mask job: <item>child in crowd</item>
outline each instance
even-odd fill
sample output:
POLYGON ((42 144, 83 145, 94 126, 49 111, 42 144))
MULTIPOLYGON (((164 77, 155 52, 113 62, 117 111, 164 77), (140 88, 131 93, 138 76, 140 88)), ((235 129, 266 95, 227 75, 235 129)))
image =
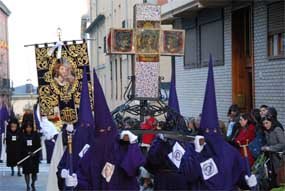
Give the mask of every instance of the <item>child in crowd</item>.
MULTIPOLYGON (((7 166, 10 167, 11 167, 11 176, 14 176, 14 167, 17 166, 17 162, 21 160, 20 156, 21 152, 20 148, 21 146, 21 136, 22 134, 20 129, 18 120, 15 118, 13 118, 9 120, 7 128, 6 141, 6 145, 7 145, 6 149, 7 157, 7 166)), ((18 176, 21 176, 20 169, 19 165, 18 168, 18 176)))
POLYGON ((37 132, 33 130, 33 122, 29 121, 25 121, 25 123, 23 123, 23 129, 24 131, 21 146, 21 154, 22 158, 27 157, 25 156, 30 156, 29 158, 25 160, 22 164, 23 168, 23 174, 25 175, 25 179, 27 188, 27 191, 31 190, 30 189, 30 175, 32 179, 32 181, 31 186, 33 191, 35 190, 35 182, 37 179, 37 174, 39 171, 39 152, 35 153, 34 152, 41 147, 41 142, 40 137, 37 132))

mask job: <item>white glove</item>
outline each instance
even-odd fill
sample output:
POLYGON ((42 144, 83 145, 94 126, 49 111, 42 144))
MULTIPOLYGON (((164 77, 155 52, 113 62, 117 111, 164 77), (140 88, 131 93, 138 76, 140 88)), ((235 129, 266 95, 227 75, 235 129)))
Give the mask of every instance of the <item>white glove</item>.
POLYGON ((77 175, 74 173, 73 172, 72 176, 68 175, 67 176, 65 179, 65 185, 68 187, 76 187, 78 183, 77 175))
POLYGON ((196 135, 198 136, 195 136, 194 144, 195 148, 195 151, 199 153, 203 150, 205 143, 201 145, 200 144, 200 139, 204 139, 204 136, 196 135))
POLYGON ((71 133, 72 131, 73 133, 74 128, 73 124, 67 124, 66 129, 67 131, 71 133))
POLYGON ((165 136, 163 134, 159 133, 158 135, 159 139, 161 139, 163 141, 167 141, 167 137, 166 139, 165 136))
POLYGON ((268 146, 262 146, 261 149, 263 151, 270 151, 270 147, 268 146))
POLYGON ((123 130, 121 133, 120 138, 123 139, 123 138, 126 134, 129 138, 130 145, 131 144, 138 142, 137 141, 137 139, 138 137, 130 131, 128 130, 123 130))
POLYGON ((61 176, 62 178, 66 178, 69 174, 69 170, 65 169, 62 169, 61 172, 61 176))
POLYGON ((245 175, 245 179, 248 186, 251 187, 255 187, 257 184, 257 180, 255 175, 253 173, 249 178, 248 175, 245 175))

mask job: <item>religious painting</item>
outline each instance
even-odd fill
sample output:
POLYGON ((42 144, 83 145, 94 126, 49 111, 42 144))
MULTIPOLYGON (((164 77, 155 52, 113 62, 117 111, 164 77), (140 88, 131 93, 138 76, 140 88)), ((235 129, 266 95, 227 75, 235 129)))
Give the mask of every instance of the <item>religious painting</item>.
POLYGON ((106 182, 110 182, 111 179, 114 172, 115 166, 114 164, 107 162, 106 162, 102 170, 101 175, 105 178, 106 182))
POLYGON ((162 19, 160 18, 161 12, 161 7, 159 5, 149 4, 136 4, 135 7, 135 20, 138 21, 159 21, 162 19))
POLYGON ((37 72, 38 76, 39 92, 39 98, 40 112, 41 116, 51 116, 55 115, 56 108, 59 108, 60 117, 63 122, 69 123, 73 123, 77 121, 77 111, 79 107, 82 85, 83 71, 83 67, 86 67, 87 73, 89 93, 91 104, 93 107, 92 91, 92 87, 90 77, 89 61, 87 51, 87 45, 84 41, 84 43, 76 44, 76 43, 68 45, 67 44, 62 47, 61 58, 59 59, 56 58, 57 48, 51 56, 47 55, 50 48, 46 46, 42 47, 36 47, 35 51, 36 57, 37 72))
POLYGON ((159 62, 136 62, 135 69, 135 97, 138 99, 158 99, 159 95, 159 62))
POLYGON ((160 56, 158 55, 152 55, 148 54, 148 55, 139 54, 137 55, 136 56, 136 61, 139 62, 159 62, 160 58, 160 56))
POLYGON ((62 59, 54 60, 56 62, 52 63, 51 69, 52 67, 52 79, 53 79, 52 83, 51 83, 54 89, 61 92, 66 95, 74 93, 75 92, 70 92, 75 89, 71 87, 76 85, 75 80, 75 75, 76 65, 69 63, 68 63, 67 59, 63 58, 62 59))
POLYGON ((161 49, 161 54, 164 55, 184 55, 184 47, 185 31, 183 30, 163 30, 161 36, 162 40, 161 49))
POLYGON ((160 21, 137 21, 136 24, 136 28, 143 28, 147 29, 152 28, 160 28, 160 21))
POLYGON ((110 49, 110 53, 115 54, 134 54, 133 43, 133 30, 131 29, 111 29, 110 49))
POLYGON ((160 30, 150 29, 140 29, 136 30, 136 45, 135 43, 136 53, 139 54, 159 54, 160 33, 160 30))

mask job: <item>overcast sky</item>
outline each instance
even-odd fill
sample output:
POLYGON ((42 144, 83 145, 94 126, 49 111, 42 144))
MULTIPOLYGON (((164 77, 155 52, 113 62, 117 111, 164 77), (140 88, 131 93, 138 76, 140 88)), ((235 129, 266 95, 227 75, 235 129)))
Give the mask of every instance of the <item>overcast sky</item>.
POLYGON ((1 0, 8 7, 11 12, 8 21, 9 49, 10 77, 13 82, 14 86, 22 85, 26 83, 29 78, 35 86, 37 83, 37 77, 34 52, 34 47, 25 48, 24 45, 29 44, 49 42, 58 41, 57 33, 57 29, 59 26, 62 30, 62 40, 75 40, 80 39, 80 26, 81 16, 86 13, 87 8, 86 4, 86 0, 1 0))

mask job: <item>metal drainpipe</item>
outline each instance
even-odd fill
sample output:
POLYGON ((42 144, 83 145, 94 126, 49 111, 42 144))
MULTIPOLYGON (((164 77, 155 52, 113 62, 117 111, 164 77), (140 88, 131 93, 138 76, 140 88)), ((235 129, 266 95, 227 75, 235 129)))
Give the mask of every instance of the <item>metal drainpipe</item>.
MULTIPOLYGON (((96 29, 95 28, 96 32, 96 51, 97 49, 96 53, 97 51, 97 55, 96 58, 97 56, 96 61, 97 59, 96 63, 97 62, 95 65, 97 66, 98 69, 99 63, 99 24, 98 22, 96 29)), ((97 0, 96 3, 96 17, 94 18, 97 18, 98 14, 98 4, 99 0, 97 0)), ((97 76, 100 77, 100 76, 101 75, 97 76)))
MULTIPOLYGON (((125 24, 126 28, 129 28, 128 21, 128 0, 125 0, 125 24)), ((126 62, 127 68, 127 76, 131 75, 129 73, 129 57, 127 54, 126 59, 127 64, 126 62)))

